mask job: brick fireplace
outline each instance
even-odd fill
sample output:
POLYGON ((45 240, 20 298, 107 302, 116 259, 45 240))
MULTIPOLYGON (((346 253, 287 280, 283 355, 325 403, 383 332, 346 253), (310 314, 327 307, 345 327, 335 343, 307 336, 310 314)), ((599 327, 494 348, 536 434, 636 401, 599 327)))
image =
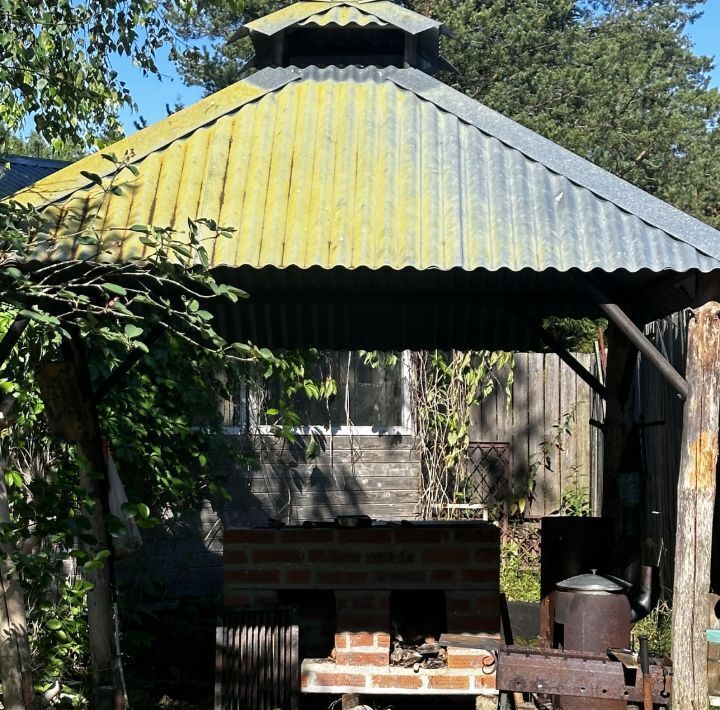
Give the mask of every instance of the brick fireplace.
POLYGON ((226 606, 266 608, 281 605, 297 607, 300 630, 301 684, 303 693, 428 694, 486 695, 495 693, 494 657, 490 652, 449 646, 443 650, 442 668, 404 667, 391 663, 391 651, 404 636, 438 640, 441 633, 475 635, 480 642, 483 638, 496 639, 499 632, 499 530, 491 524, 473 521, 453 523, 432 522, 375 524, 371 527, 351 529, 328 526, 226 529, 224 543, 224 593, 226 606))

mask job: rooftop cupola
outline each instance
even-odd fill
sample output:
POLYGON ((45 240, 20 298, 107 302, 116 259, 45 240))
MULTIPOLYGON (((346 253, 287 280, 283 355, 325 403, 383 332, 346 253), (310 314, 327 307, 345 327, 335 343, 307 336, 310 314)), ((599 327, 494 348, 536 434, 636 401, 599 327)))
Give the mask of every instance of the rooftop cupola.
POLYGON ((245 25, 232 36, 231 42, 248 35, 257 51, 253 60, 255 68, 298 66, 346 66, 353 65, 387 67, 413 67, 432 74, 441 69, 453 67, 439 55, 439 34, 452 35, 442 23, 385 0, 310 0, 296 3, 245 25))

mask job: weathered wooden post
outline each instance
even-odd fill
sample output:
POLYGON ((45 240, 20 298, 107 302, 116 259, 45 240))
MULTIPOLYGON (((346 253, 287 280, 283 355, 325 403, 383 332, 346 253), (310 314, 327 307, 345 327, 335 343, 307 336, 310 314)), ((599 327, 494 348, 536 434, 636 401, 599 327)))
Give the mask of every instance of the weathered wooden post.
POLYGON ((672 655, 674 671, 672 705, 677 708, 703 710, 708 707, 707 646, 705 635, 707 624, 707 594, 709 590, 712 532, 718 453, 718 432, 720 421, 720 303, 711 301, 694 311, 689 327, 686 378, 690 388, 683 415, 683 434, 677 499, 677 527, 672 626, 672 655))
MULTIPOLYGON (((59 437, 76 443, 81 458, 79 468, 79 481, 93 505, 85 508, 84 514, 88 522, 88 531, 96 542, 86 545, 86 550, 92 557, 103 551, 112 550, 112 543, 105 523, 109 511, 107 474, 103 456, 99 423, 82 339, 74 331, 72 339, 64 341, 63 348, 66 362, 45 362, 40 371, 40 386, 51 429, 59 437)), ((118 676, 119 660, 116 656, 114 647, 115 625, 113 600, 114 580, 111 556, 104 558, 101 567, 83 571, 84 577, 94 585, 87 595, 89 639, 92 673, 92 707, 96 710, 112 710, 123 705, 123 695, 118 676)))
POLYGON ((637 350, 614 324, 610 321, 607 330, 608 353, 606 379, 607 396, 603 446, 602 517, 613 520, 615 531, 615 537, 619 538, 622 519, 618 479, 630 429, 629 407, 637 350))

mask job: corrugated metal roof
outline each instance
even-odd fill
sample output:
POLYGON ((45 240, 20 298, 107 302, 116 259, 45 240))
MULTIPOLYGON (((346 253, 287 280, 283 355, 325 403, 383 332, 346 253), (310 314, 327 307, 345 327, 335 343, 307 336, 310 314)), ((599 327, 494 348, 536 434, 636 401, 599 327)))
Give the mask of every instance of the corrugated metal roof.
MULTIPOLYGON (((45 208, 51 233, 60 238, 89 224, 90 216, 100 209, 94 225, 102 231, 115 260, 143 253, 137 234, 126 231, 131 224, 147 223, 184 229, 187 217, 207 217, 238 230, 233 240, 218 239, 211 258, 214 266, 358 268, 498 270, 663 271, 708 271, 720 267, 720 233, 413 69, 267 69, 121 142, 115 153, 133 149, 141 171, 136 179, 126 170, 117 182, 125 190, 121 197, 110 194, 101 205, 99 193, 79 172, 108 162, 93 156, 41 182, 17 199, 57 202, 45 208)), ((68 242, 60 253, 64 258, 88 255, 68 242)))
MULTIPOLYGON (((269 91, 273 91, 300 77, 299 73, 286 70, 268 68, 200 100, 191 106, 149 126, 142 130, 107 147, 103 153, 113 153, 121 159, 127 158, 132 163, 139 164, 148 156, 164 150, 176 141, 191 139, 193 133, 200 127, 211 124, 220 117, 237 110, 247 103, 255 101, 269 91)), ((59 203, 81 188, 91 185, 91 181, 81 175, 81 171, 91 172, 106 178, 114 172, 114 165, 104 158, 101 153, 94 153, 54 173, 50 179, 45 179, 13 196, 33 206, 41 206, 50 203, 59 203)))
POLYGON ((251 22, 244 26, 232 37, 230 41, 254 32, 269 36, 273 35, 292 26, 300 24, 309 19, 334 8, 342 9, 338 16, 352 17, 358 14, 373 16, 377 19, 411 34, 417 34, 430 29, 442 29, 442 23, 386 0, 327 2, 312 0, 295 3, 251 22), (351 15, 350 10, 354 10, 355 15, 351 15))
POLYGON ((353 25, 358 26, 367 26, 371 25, 380 26, 387 26, 388 23, 371 14, 363 12, 361 8, 355 6, 341 5, 333 5, 331 8, 317 13, 298 23, 301 27, 311 25, 323 27, 331 25, 341 26, 340 27, 353 25))
POLYGON ((68 165, 67 161, 39 158, 29 156, 8 155, 0 157, 0 198, 10 195, 36 182, 68 165))

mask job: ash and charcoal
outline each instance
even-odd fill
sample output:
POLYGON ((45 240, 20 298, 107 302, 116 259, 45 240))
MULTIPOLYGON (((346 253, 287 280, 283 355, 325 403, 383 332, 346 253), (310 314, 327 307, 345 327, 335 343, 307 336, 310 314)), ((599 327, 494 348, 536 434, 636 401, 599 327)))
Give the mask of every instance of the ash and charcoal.
POLYGON ((394 636, 392 643, 392 651, 390 655, 390 665, 419 669, 437 669, 446 667, 446 649, 431 637, 415 639, 409 643, 400 636, 394 636))
POLYGON ((439 590, 401 590, 391 592, 390 600, 391 620, 391 644, 390 665, 412 668, 438 669, 446 667, 447 650, 437 642, 441 633, 447 629, 446 606, 445 594, 439 590))

